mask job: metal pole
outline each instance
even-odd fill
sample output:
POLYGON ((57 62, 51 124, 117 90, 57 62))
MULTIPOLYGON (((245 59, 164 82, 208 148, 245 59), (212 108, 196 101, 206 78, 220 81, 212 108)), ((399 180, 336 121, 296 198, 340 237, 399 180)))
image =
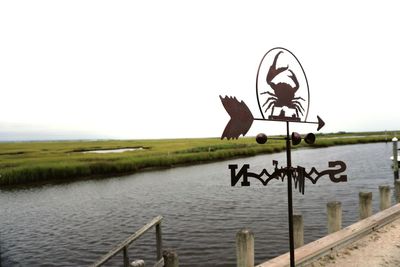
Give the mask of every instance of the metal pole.
POLYGON ((393 144, 393 165, 394 175, 394 179, 397 180, 399 179, 399 173, 398 156, 398 146, 397 142, 398 140, 395 136, 392 140, 393 144))
POLYGON ((295 267, 294 243, 293 226, 293 215, 292 194, 292 187, 291 162, 291 147, 289 131, 289 121, 286 121, 287 130, 286 143, 287 165, 287 171, 288 189, 287 187, 288 195, 288 212, 289 230, 289 234, 290 254, 290 267, 295 267))

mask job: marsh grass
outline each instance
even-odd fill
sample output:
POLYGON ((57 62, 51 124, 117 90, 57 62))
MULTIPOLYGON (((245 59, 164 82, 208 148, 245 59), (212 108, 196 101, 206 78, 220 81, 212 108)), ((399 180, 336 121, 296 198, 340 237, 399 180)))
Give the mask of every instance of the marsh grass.
MULTIPOLYGON (((20 142, 0 143, 0 185, 4 186, 61 181, 69 181, 83 178, 100 177, 106 177, 130 173, 153 168, 168 168, 179 165, 204 163, 238 157, 254 156, 258 154, 279 152, 285 149, 284 140, 271 140, 265 145, 258 145, 253 138, 241 138, 237 140, 221 140, 217 138, 204 138, 200 139, 175 139, 153 140, 127 140, 85 141, 41 142, 20 142), (129 151, 122 153, 108 153, 104 154, 82 153, 84 151, 107 149, 136 148, 143 147, 148 148, 143 150, 129 151)), ((317 142, 311 147, 325 147, 339 145, 378 142, 382 142, 387 139, 383 133, 352 133, 348 134, 317 134, 317 142)), ((298 147, 305 146, 303 141, 298 147)))

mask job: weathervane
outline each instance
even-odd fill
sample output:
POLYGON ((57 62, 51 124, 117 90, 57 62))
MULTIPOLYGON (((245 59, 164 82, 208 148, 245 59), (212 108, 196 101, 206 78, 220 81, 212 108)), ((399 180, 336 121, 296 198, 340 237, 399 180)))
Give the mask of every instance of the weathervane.
MULTIPOLYGON (((304 195, 306 178, 314 184, 323 176, 328 175, 331 181, 336 183, 347 181, 347 175, 339 175, 346 170, 346 164, 342 161, 330 161, 328 165, 330 169, 319 171, 313 166, 309 172, 302 166, 292 167, 291 156, 291 145, 298 145, 301 141, 301 135, 295 132, 289 135, 289 122, 298 123, 318 124, 317 132, 325 125, 324 121, 317 115, 317 122, 307 121, 310 99, 309 86, 304 70, 299 61, 293 53, 284 48, 277 47, 270 50, 265 54, 260 63, 257 74, 256 90, 258 103, 262 118, 254 118, 250 110, 243 101, 239 101, 234 97, 220 97, 222 103, 231 118, 224 130, 221 139, 236 139, 241 135, 245 136, 250 128, 254 120, 263 121, 275 121, 286 122, 286 145, 287 167, 278 167, 278 161, 273 160, 274 169, 270 174, 265 168, 258 174, 249 171, 250 165, 245 163, 238 172, 238 164, 230 164, 229 168, 231 172, 231 186, 235 186, 241 179, 241 186, 250 186, 249 178, 255 178, 265 186, 273 179, 287 179, 289 230, 290 260, 290 266, 295 267, 293 225, 292 182, 298 191, 304 195)), ((307 144, 313 144, 317 138, 312 132, 303 137, 307 144)), ((264 144, 268 141, 267 135, 261 133, 256 136, 257 143, 264 144)))

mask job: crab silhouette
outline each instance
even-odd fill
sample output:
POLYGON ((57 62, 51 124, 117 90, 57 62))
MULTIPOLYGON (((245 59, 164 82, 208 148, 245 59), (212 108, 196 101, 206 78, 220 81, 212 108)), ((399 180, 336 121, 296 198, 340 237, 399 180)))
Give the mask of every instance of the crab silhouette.
POLYGON ((303 115, 304 108, 300 102, 300 100, 306 101, 301 97, 296 97, 295 94, 299 87, 299 83, 295 75, 291 69, 289 69, 289 66, 277 68, 276 65, 279 55, 284 52, 282 50, 276 54, 273 63, 270 67, 266 79, 268 85, 273 89, 274 93, 268 91, 260 93, 262 95, 267 94, 270 96, 261 107, 264 107, 268 104, 264 112, 266 113, 271 108, 271 115, 268 117, 271 119, 282 119, 289 118, 297 120, 300 120, 299 114, 303 115), (287 70, 292 74, 287 76, 294 82, 295 86, 293 87, 289 84, 283 82, 275 83, 273 82, 274 78, 286 70, 287 70), (290 117, 285 116, 285 111, 282 109, 279 116, 273 116, 275 107, 283 108, 284 107, 290 108, 295 110, 295 114, 290 117))

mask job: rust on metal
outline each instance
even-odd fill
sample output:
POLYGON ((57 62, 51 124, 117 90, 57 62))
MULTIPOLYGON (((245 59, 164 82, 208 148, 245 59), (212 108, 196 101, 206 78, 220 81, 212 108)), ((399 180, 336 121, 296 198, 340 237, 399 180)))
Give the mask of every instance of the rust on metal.
POLYGON ((237 139, 241 135, 245 136, 252 124, 254 120, 253 116, 247 106, 243 101, 239 102, 235 97, 231 97, 225 96, 224 98, 220 96, 221 101, 225 109, 231 118, 225 128, 221 138, 222 139, 226 137, 228 140, 232 138, 233 139, 237 139))
POLYGON ((303 68, 300 62, 294 54, 285 48, 278 47, 270 50, 265 54, 261 61, 257 72, 256 85, 257 100, 261 115, 261 118, 255 118, 247 106, 243 101, 239 101, 234 97, 230 96, 220 97, 222 103, 231 118, 226 126, 221 138, 236 139, 241 135, 245 136, 252 125, 253 120, 268 121, 277 121, 318 124, 317 132, 326 124, 318 115, 316 121, 307 121, 310 102, 310 95, 308 81, 303 68))
POLYGON ((295 74, 289 67, 289 66, 277 68, 277 62, 279 55, 283 53, 283 51, 280 51, 275 55, 273 63, 270 67, 266 79, 267 83, 274 92, 266 91, 259 93, 262 95, 266 94, 269 95, 268 99, 263 103, 262 107, 266 107, 264 111, 265 113, 271 108, 271 114, 268 118, 278 120, 300 121, 299 112, 302 116, 304 111, 301 101, 305 101, 305 99, 301 97, 295 95, 298 90, 300 86, 295 74), (276 83, 272 81, 277 77, 277 76, 287 70, 290 74, 287 76, 294 82, 294 86, 286 82, 280 82, 276 83), (292 116, 287 116, 284 109, 280 109, 280 113, 278 116, 274 116, 274 109, 277 107, 281 108, 285 107, 296 110, 292 116))
POLYGON ((242 179, 241 186, 250 186, 249 178, 254 178, 261 182, 265 187, 273 179, 284 181, 284 177, 289 177, 289 172, 294 182, 295 189, 298 189, 300 193, 304 194, 305 186, 305 180, 306 178, 314 184, 323 176, 327 175, 333 183, 346 182, 347 180, 347 175, 341 175, 347 168, 346 164, 342 161, 332 161, 328 162, 328 167, 337 169, 330 169, 319 171, 313 166, 309 172, 304 167, 300 166, 288 168, 286 167, 278 167, 278 161, 274 160, 273 163, 274 167, 274 171, 270 173, 264 168, 260 173, 249 172, 250 164, 244 164, 237 172, 238 166, 237 164, 230 164, 229 168, 231 171, 231 185, 234 186, 242 179))
POLYGON ((285 48, 277 47, 268 51, 264 56, 261 61, 257 72, 256 85, 257 98, 260 111, 263 118, 267 118, 271 120, 298 122, 306 122, 308 115, 310 99, 308 81, 303 68, 300 62, 294 54, 285 48))
MULTIPOLYGON (((291 145, 298 145, 301 141, 301 134, 294 132, 289 135, 289 123, 310 123, 318 125, 317 132, 326 124, 318 115, 316 121, 307 121, 310 101, 310 95, 307 78, 303 68, 299 61, 293 53, 284 48, 277 47, 268 51, 262 59, 257 72, 256 92, 258 104, 262 118, 254 118, 244 101, 239 102, 235 97, 220 97, 222 103, 231 118, 226 126, 221 138, 237 138, 241 135, 245 135, 249 130, 254 120, 265 121, 282 121, 286 123, 286 137, 282 138, 286 141, 286 154, 287 162, 286 167, 278 167, 278 161, 273 160, 274 170, 271 174, 265 168, 259 173, 249 172, 250 164, 244 164, 238 172, 239 165, 230 163, 229 168, 231 172, 231 186, 235 186, 241 179, 241 186, 250 186, 249 178, 254 178, 258 180, 265 186, 273 179, 287 180, 289 236, 290 260, 290 267, 295 267, 293 227, 292 181, 298 191, 304 195, 306 178, 314 184, 323 176, 327 175, 335 183, 347 181, 347 175, 342 174, 347 168, 343 161, 328 161, 329 169, 319 171, 313 166, 309 172, 302 166, 293 167, 291 160, 291 145)), ((314 144, 316 137, 312 132, 303 137, 307 144, 314 144)), ((268 139, 265 133, 257 134, 256 141, 260 144, 265 144, 268 139)))

